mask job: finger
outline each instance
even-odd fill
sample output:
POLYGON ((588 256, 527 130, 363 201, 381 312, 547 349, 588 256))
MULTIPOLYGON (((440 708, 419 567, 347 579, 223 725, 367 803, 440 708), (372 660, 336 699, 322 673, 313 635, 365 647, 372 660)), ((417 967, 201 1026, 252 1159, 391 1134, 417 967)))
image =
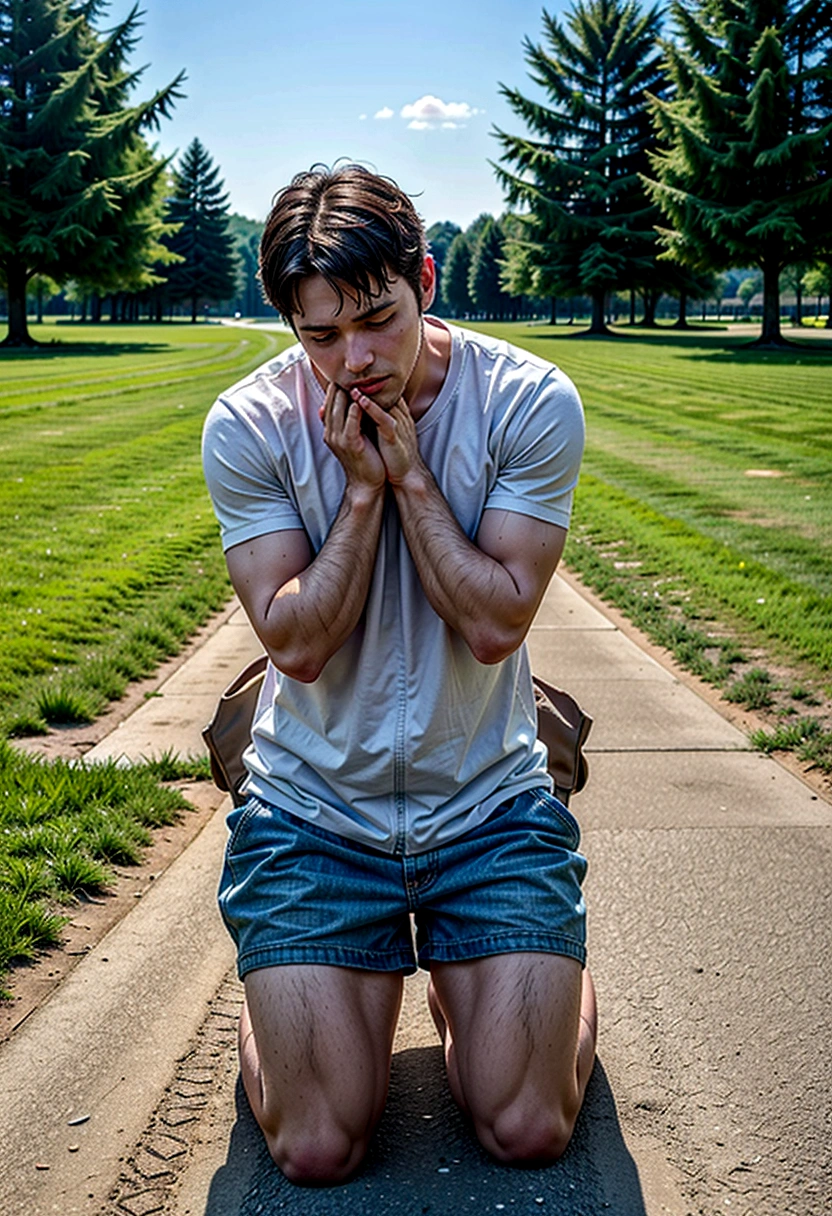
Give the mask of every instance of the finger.
POLYGON ((349 403, 344 424, 344 432, 348 439, 354 440, 361 435, 361 416, 362 412, 360 406, 354 401, 349 403))
POLYGON ((349 402, 345 390, 332 381, 326 395, 324 407, 324 422, 325 432, 331 435, 343 431, 346 410, 349 402))
POLYGON ((352 389, 352 400, 374 421, 386 439, 392 439, 395 434, 395 427, 391 421, 390 414, 370 398, 363 394, 358 389, 352 389))

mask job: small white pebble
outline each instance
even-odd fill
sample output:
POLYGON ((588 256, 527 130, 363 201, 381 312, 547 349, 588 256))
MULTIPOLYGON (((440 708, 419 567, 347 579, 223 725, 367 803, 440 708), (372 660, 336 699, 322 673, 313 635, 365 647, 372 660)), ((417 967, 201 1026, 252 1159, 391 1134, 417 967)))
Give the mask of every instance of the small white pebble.
POLYGON ((443 1174, 447 1174, 450 1172, 449 1167, 439 1167, 437 1171, 438 1173, 443 1174))

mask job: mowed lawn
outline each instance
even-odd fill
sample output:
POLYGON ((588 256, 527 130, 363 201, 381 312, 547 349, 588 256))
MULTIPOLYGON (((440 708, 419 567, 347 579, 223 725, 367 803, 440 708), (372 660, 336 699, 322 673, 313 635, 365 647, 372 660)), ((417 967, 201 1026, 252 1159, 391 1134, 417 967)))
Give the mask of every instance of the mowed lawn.
MULTIPOLYGON (((41 326, 38 334, 60 340, 37 353, 0 352, 0 513, 5 555, 0 582, 0 728, 22 733, 40 724, 92 714, 129 679, 146 672, 224 601, 229 590, 214 520, 201 475, 199 440, 204 414, 217 393, 292 340, 290 334, 216 325, 110 326, 41 326)), ((576 381, 586 406, 588 442, 567 559, 601 591, 620 583, 658 607, 670 603, 690 619, 711 615, 751 632, 822 673, 832 670, 832 362, 829 339, 806 337, 806 349, 775 355, 756 352, 725 331, 626 332, 617 340, 575 340, 566 328, 514 323, 482 326, 558 363, 576 381)))
POLYGON ((205 413, 218 393, 291 341, 288 334, 221 325, 109 326, 42 325, 36 328, 38 338, 56 342, 36 352, 0 351, 0 527, 4 552, 0 588, 0 729, 21 734, 45 721, 80 720, 96 712, 132 678, 146 673, 226 600, 229 590, 215 522, 201 474, 200 435, 205 413))
POLYGON ((620 330, 616 340, 570 338, 567 328, 512 323, 478 326, 557 363, 578 384, 587 412, 587 449, 566 560, 605 593, 612 594, 617 583, 656 605, 672 603, 677 616, 714 617, 823 674, 832 671, 832 338, 807 334, 802 348, 784 353, 764 353, 748 348, 749 339, 720 330, 695 330, 685 333, 620 330))

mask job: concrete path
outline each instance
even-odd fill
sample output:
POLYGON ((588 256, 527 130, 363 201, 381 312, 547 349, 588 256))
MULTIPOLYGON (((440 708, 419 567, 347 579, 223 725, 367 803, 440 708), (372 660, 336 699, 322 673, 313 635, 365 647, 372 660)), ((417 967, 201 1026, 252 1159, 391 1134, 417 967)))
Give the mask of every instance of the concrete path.
MULTIPOLYGON (((231 949, 214 907, 214 892, 224 836, 223 807, 192 845, 0 1051, 1 1212, 5 1215, 257 1216, 274 1212, 434 1214, 558 1212, 560 1216, 713 1216, 821 1216, 832 1211, 830 1145, 830 870, 832 808, 772 760, 749 751, 743 735, 628 638, 571 583, 555 580, 529 638, 535 670, 570 690, 593 716, 590 784, 571 804, 582 824, 589 865, 590 957, 598 991, 601 1025, 598 1060, 572 1146, 563 1161, 550 1169, 521 1171, 497 1166, 479 1150, 446 1094, 439 1048, 424 1005, 424 976, 409 979, 393 1063, 390 1098, 370 1160, 346 1187, 321 1191, 290 1188, 269 1160, 238 1085, 233 1036, 240 998, 231 949)), ((145 705, 88 756, 140 756, 171 749, 194 753, 218 692, 259 647, 239 611, 145 705)))

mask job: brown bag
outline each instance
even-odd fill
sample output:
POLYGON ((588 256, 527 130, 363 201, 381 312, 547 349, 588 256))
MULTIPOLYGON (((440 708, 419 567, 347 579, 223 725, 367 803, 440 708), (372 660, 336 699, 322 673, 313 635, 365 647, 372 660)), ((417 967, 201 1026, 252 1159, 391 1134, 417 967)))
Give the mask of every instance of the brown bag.
MULTIPOLYGON (((243 753, 250 742, 252 723, 267 664, 265 653, 247 665, 222 693, 211 721, 201 732, 209 753, 213 780, 220 790, 230 792, 235 805, 241 805, 245 800, 240 791, 247 773, 242 760, 243 753)), ((566 805, 570 795, 582 789, 587 781, 588 765, 583 749, 593 721, 569 694, 533 675, 538 723, 538 736, 548 748, 548 770, 554 782, 554 793, 566 805)))

